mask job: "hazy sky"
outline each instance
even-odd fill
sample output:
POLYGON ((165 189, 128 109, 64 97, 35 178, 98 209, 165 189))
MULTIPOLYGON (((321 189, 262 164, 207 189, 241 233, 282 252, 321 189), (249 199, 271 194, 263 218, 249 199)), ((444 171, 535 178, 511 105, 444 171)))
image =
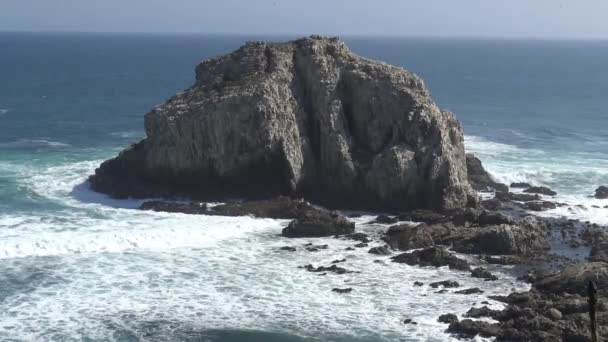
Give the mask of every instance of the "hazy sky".
POLYGON ((306 34, 313 33, 347 35, 423 36, 468 36, 608 39, 608 0, 375 0, 145 0, 0 0, 0 31, 180 32, 260 34, 306 34))

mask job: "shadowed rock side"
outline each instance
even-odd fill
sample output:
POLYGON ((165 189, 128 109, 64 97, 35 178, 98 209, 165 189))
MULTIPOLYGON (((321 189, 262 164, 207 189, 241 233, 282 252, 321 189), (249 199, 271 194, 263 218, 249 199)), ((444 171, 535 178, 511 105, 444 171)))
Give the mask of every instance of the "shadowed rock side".
POLYGON ((303 197, 331 207, 390 208, 421 208, 444 209, 463 207, 477 200, 468 183, 462 129, 453 114, 439 109, 432 99, 422 80, 406 70, 354 55, 339 39, 313 36, 285 43, 250 42, 233 53, 204 61, 196 67, 196 83, 145 115, 146 139, 124 151, 117 157, 102 164, 90 179, 92 189, 117 197, 188 196, 200 199, 219 199, 231 197, 262 198, 282 194, 303 197))

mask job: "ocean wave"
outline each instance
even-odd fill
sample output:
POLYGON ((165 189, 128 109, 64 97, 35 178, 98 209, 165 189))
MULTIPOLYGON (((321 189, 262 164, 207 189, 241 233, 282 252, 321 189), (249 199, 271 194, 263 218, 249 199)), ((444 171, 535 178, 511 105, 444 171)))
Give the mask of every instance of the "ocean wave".
POLYGON ((50 140, 42 139, 19 139, 19 140, 8 142, 0 142, 0 148, 38 148, 42 147, 55 148, 61 148, 70 147, 70 144, 50 140))
POLYGON ((118 137, 127 139, 128 138, 143 138, 146 134, 142 131, 120 131, 118 132, 113 132, 108 134, 111 136, 116 136, 118 137))
POLYGON ((1 117, 7 114, 7 112, 8 114, 10 110, 6 108, 0 108, 0 117, 1 117))

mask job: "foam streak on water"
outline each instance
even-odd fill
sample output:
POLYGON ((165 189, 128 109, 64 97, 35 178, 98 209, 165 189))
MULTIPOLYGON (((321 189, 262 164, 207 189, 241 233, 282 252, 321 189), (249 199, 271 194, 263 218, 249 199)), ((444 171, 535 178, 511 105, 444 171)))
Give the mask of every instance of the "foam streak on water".
POLYGON ((558 193, 556 197, 546 199, 568 204, 569 206, 543 212, 539 215, 558 217, 566 216, 600 224, 608 224, 608 209, 603 207, 608 205, 608 200, 600 200, 591 197, 598 186, 608 184, 608 155, 599 153, 567 153, 551 152, 529 148, 523 148, 512 145, 493 142, 483 138, 468 135, 465 140, 467 152, 471 152, 481 159, 485 167, 497 181, 507 184, 514 182, 527 182, 533 185, 541 185, 550 187, 558 193))
MULTIPOLYGON (((509 276, 499 273, 499 282, 485 282, 447 269, 421 268, 391 263, 389 257, 379 257, 367 253, 367 248, 347 251, 356 242, 331 238, 305 239, 285 239, 278 234, 288 221, 266 219, 213 217, 137 211, 129 208, 137 205, 138 201, 112 201, 78 186, 100 161, 67 164, 35 171, 19 180, 21 186, 40 196, 63 205, 65 210, 52 214, 21 215, 3 214, 0 219, 0 335, 19 340, 170 340, 186 336, 192 337, 211 329, 251 329, 284 333, 311 338, 342 340, 365 340, 442 341, 450 339, 444 332, 447 326, 436 321, 440 314, 452 312, 463 314, 472 304, 487 300, 486 295, 507 293, 514 288, 526 289, 509 276), (447 279, 457 280, 465 287, 479 287, 487 292, 482 295, 435 294, 436 288, 412 286, 415 280, 427 283, 447 279), (320 276, 297 267, 311 263, 315 266, 328 265, 335 259, 348 259, 341 266, 360 273, 320 276), (309 242, 329 245, 328 249, 314 253, 305 251, 302 246, 309 242), (334 288, 353 287, 353 293, 340 295, 330 291, 334 288), (298 247, 298 252, 280 251, 285 244, 298 247), (404 318, 413 318, 419 325, 403 325, 404 318)), ((361 217, 359 230, 376 235, 386 227, 365 225, 372 217, 361 217)), ((493 307, 500 307, 500 303, 492 302, 493 307)))

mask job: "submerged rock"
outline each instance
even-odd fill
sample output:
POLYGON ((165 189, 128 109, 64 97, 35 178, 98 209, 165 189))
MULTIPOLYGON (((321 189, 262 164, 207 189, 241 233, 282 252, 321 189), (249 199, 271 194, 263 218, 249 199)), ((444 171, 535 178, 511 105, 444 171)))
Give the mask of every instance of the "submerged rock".
POLYGON ((332 292, 340 293, 341 294, 353 292, 351 291, 354 289, 350 288, 343 288, 345 289, 338 288, 334 288, 333 287, 332 292))
POLYGON ((454 115, 441 109, 435 104, 421 79, 404 69, 356 56, 339 39, 314 36, 285 43, 250 42, 232 53, 204 61, 197 66, 195 84, 145 115, 146 138, 101 165, 90 178, 91 189, 118 197, 186 196, 198 199, 221 200, 227 198, 266 198, 278 195, 300 196, 333 207, 390 208, 457 208, 476 202, 476 197, 468 182, 462 130, 454 115))

